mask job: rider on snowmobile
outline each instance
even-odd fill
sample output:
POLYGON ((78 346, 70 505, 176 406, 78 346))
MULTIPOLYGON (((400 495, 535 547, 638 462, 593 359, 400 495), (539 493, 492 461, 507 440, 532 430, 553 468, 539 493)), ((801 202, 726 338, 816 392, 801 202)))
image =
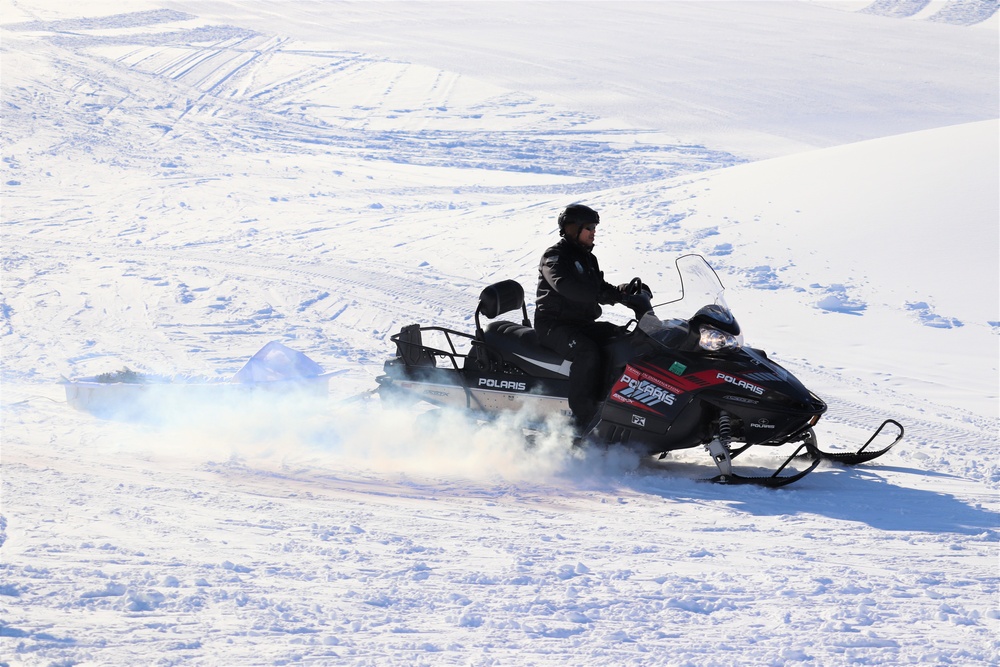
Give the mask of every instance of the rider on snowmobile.
POLYGON ((601 304, 609 305, 626 302, 626 284, 616 287, 606 281, 593 252, 596 228, 600 221, 599 213, 583 204, 572 204, 557 217, 561 240, 546 250, 540 260, 534 325, 541 343, 571 361, 568 400, 577 434, 585 435, 597 413, 601 399, 602 348, 610 339, 623 333, 624 328, 609 322, 597 321, 602 313, 601 304))

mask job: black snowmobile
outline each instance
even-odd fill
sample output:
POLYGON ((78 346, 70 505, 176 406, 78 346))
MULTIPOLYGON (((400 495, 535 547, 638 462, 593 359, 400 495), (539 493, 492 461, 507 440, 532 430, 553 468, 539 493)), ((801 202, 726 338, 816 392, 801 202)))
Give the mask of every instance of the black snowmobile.
MULTIPOLYGON (((781 487, 804 477, 824 458, 852 466, 881 456, 903 438, 903 426, 887 419, 857 452, 820 451, 813 428, 828 406, 762 351, 744 345, 740 328, 724 300, 722 283, 710 265, 700 255, 686 255, 676 260, 683 297, 655 307, 687 315, 683 318, 660 319, 638 277, 630 283, 626 301, 635 314, 622 336, 610 342, 604 350, 607 396, 587 435, 588 441, 631 448, 649 456, 704 445, 719 470, 713 482, 781 487), (796 447, 769 476, 743 476, 734 472, 732 460, 754 445, 778 447, 790 443, 796 447), (798 456, 808 460, 804 468, 782 474, 798 456), (877 439, 888 446, 868 449, 877 439)), ((529 321, 521 284, 508 279, 483 289, 475 315, 476 335, 433 326, 408 325, 390 339, 397 345, 396 357, 385 362, 385 374, 377 379, 383 400, 401 399, 472 411, 487 419, 503 411, 532 410, 534 415, 568 414, 569 361, 540 345, 529 321), (517 309, 523 314, 522 323, 495 319, 517 309), (481 316, 491 321, 482 326, 481 316)))

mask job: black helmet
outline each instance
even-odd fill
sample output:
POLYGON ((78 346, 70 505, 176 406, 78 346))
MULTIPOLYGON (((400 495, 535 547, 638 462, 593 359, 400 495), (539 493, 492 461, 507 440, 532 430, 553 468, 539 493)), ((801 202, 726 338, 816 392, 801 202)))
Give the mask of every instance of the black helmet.
POLYGON ((560 235, 564 235, 566 226, 569 225, 578 225, 599 224, 600 220, 599 215, 596 211, 582 204, 573 204, 566 207, 566 209, 559 214, 558 221, 560 235))

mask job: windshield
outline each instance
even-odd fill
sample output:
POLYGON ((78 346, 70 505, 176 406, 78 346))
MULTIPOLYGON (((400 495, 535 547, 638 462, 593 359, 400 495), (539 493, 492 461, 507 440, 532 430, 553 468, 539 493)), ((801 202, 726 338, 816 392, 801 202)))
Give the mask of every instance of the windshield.
POLYGON ((655 311, 648 312, 639 320, 638 328, 660 342, 669 345, 668 334, 679 326, 684 324, 705 306, 717 306, 731 317, 731 312, 724 298, 724 288, 717 274, 702 256, 693 254, 680 257, 675 262, 681 281, 681 297, 655 306, 655 311))

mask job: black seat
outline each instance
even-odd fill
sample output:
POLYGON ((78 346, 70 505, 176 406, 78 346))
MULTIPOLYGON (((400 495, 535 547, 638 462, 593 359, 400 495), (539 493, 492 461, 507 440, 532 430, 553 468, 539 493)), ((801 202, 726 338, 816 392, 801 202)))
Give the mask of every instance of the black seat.
POLYGON ((505 280, 483 289, 475 315, 477 338, 488 348, 498 353, 505 362, 533 376, 555 379, 567 379, 569 364, 561 356, 540 344, 535 330, 531 327, 526 308, 522 286, 514 280, 505 280), (504 320, 495 320, 483 328, 480 322, 480 314, 492 320, 503 314, 517 309, 521 309, 523 318, 521 324, 504 320))
POLYGON ((533 376, 554 379, 567 379, 569 371, 569 362, 555 352, 545 347, 539 342, 536 330, 530 327, 503 320, 489 323, 484 332, 484 342, 490 347, 500 353, 504 361, 533 376))

